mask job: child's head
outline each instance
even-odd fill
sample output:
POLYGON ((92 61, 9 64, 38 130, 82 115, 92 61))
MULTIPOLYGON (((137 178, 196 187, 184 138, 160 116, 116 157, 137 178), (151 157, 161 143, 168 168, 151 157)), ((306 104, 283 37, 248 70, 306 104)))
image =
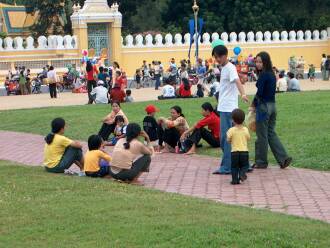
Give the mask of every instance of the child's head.
POLYGON ((126 94, 127 96, 131 96, 131 92, 132 94, 131 90, 127 89, 129 90, 126 90, 126 94))
POLYGON ((136 74, 139 74, 140 73, 140 69, 137 69, 136 72, 136 74))
POLYGON ((284 77, 283 73, 280 73, 279 76, 280 80, 281 79, 284 77))
POLYGON ((119 71, 116 71, 116 76, 119 77, 123 74, 119 71))
POLYGON ((102 67, 103 66, 99 67, 99 72, 102 73, 104 72, 104 68, 102 67))
POLYGON ((274 72, 272 62, 270 56, 267 52, 260 52, 256 57, 256 67, 258 72, 263 72, 261 71, 268 72, 274 72))
POLYGON ((202 112, 201 112, 204 117, 209 116, 213 111, 214 113, 214 109, 212 105, 210 104, 212 103, 206 102, 203 105, 202 103, 201 109, 202 107, 202 112))
POLYGON ((221 45, 217 45, 219 46, 214 47, 212 53, 212 55, 215 59, 218 64, 223 65, 227 62, 228 50, 225 46, 221 45))
POLYGON ((88 147, 90 151, 95 150, 99 150, 101 147, 103 142, 102 138, 98 135, 91 135, 88 139, 88 147))
POLYGON ((112 102, 111 106, 113 111, 116 113, 118 113, 119 112, 121 108, 120 107, 120 103, 116 101, 115 101, 113 102, 112 102))
POLYGON ((146 106, 145 110, 147 114, 147 115, 154 116, 156 112, 159 112, 159 109, 153 105, 150 105, 146 106))
POLYGON ((119 126, 123 126, 125 122, 124 117, 120 115, 119 115, 115 117, 115 124, 119 126))
POLYGON ((322 57, 325 58, 326 58, 326 54, 322 54, 322 57))
POLYGON ((197 84, 197 89, 199 90, 203 90, 203 85, 201 84, 197 84))
POLYGON ((232 117, 233 121, 236 125, 240 125, 244 123, 245 119, 245 115, 244 111, 243 111, 240 109, 236 109, 232 111, 232 117))

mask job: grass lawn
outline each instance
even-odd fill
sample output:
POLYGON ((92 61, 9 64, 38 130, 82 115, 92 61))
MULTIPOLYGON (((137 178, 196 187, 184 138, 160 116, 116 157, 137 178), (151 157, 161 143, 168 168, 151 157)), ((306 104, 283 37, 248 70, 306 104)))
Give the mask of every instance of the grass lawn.
MULTIPOLYGON (((330 170, 330 157, 327 155, 330 150, 330 111, 329 91, 317 91, 315 92, 291 93, 281 94, 277 96, 278 115, 277 130, 281 139, 289 153, 294 159, 294 166, 324 170, 330 170)), ((66 119, 68 126, 66 135, 75 139, 86 140, 90 134, 97 133, 101 125, 100 120, 111 110, 109 105, 98 106, 94 105, 90 106, 86 106, 43 108, 37 109, 0 111, 0 130, 8 130, 33 133, 45 135, 50 131, 50 123, 52 119, 59 116, 66 119)), ((203 98, 205 99, 193 99, 161 101, 152 102, 162 110, 157 116, 168 116, 170 107, 174 105, 180 105, 183 109, 186 116, 191 125, 201 118, 200 109, 200 105, 206 101, 210 101, 215 104, 214 99, 203 98)), ((124 104, 122 106, 130 121, 141 123, 145 115, 144 108, 147 103, 124 104)), ((215 156, 220 156, 220 149, 210 149, 206 145, 198 151, 201 154, 215 156)), ((254 156, 254 145, 255 137, 254 135, 250 145, 250 153, 252 159, 254 156)), ((248 106, 243 103, 239 104, 246 111, 248 106)), ((272 163, 276 163, 271 153, 269 157, 272 163)))
POLYGON ((273 213, 266 210, 260 210, 220 204, 214 202, 146 189, 142 187, 116 183, 106 179, 97 179, 73 177, 45 173, 42 167, 34 167, 21 166, 0 160, 0 241, 1 247, 277 247, 329 247, 330 228, 328 224, 317 221, 273 213))

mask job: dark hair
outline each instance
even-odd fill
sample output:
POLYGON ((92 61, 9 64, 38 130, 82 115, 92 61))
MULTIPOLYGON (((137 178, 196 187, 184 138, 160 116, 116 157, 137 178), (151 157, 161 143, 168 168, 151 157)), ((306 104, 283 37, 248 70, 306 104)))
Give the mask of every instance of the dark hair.
POLYGON ((243 110, 240 109, 236 109, 232 111, 232 118, 235 123, 239 125, 243 123, 245 119, 245 114, 243 110))
POLYGON ((219 57, 225 55, 227 56, 228 54, 228 50, 225 46, 221 45, 217 45, 219 46, 214 47, 212 51, 212 56, 217 56, 219 57))
POLYGON ((283 73, 280 73, 279 76, 279 78, 283 78, 284 77, 283 73))
POLYGON ((260 57, 263 64, 263 66, 262 71, 258 71, 257 69, 257 73, 258 75, 262 72, 269 72, 273 74, 274 74, 274 71, 272 63, 270 56, 267 52, 261 52, 257 54, 256 57, 260 57))
POLYGON ((116 71, 116 73, 119 77, 120 76, 123 74, 119 71, 116 71))
POLYGON ((130 92, 132 91, 128 89, 127 91, 126 89, 126 95, 129 96, 130 96, 132 92, 130 92))
POLYGON ((90 61, 87 61, 86 67, 86 71, 89 72, 93 70, 93 67, 90 61))
POLYGON ((181 107, 176 105, 176 106, 171 107, 171 109, 175 110, 180 116, 185 117, 183 113, 182 112, 182 108, 181 107))
POLYGON ((120 107, 121 107, 120 104, 120 102, 118 101, 112 101, 111 104, 112 107, 115 103, 116 104, 120 107))
POLYGON ((197 84, 197 89, 203 89, 203 85, 201 84, 197 84))
POLYGON ((91 135, 88 139, 88 147, 90 151, 95 150, 101 149, 100 148, 101 146, 103 141, 101 137, 102 136, 96 135, 91 135))
POLYGON ((49 145, 52 143, 55 136, 55 134, 59 133, 61 129, 63 129, 65 126, 65 120, 62 118, 55 118, 51 123, 51 133, 48 134, 45 138, 46 143, 49 145))
POLYGON ((188 91, 190 88, 190 84, 188 79, 187 78, 183 78, 182 81, 184 86, 184 90, 188 91))
POLYGON ((115 124, 117 124, 119 122, 125 122, 124 117, 121 115, 117 115, 115 118, 115 124))
POLYGON ((201 108, 205 110, 205 111, 209 111, 211 114, 212 112, 215 113, 218 117, 219 115, 219 113, 217 112, 215 108, 213 108, 212 104, 208 102, 204 102, 206 103, 202 104, 201 108))
POLYGON ((290 79, 293 79, 295 77, 294 73, 290 72, 287 73, 287 74, 290 79))
POLYGON ((326 58, 326 54, 322 54, 322 57, 325 58, 326 58))
POLYGON ((131 123, 127 125, 126 134, 126 143, 124 143, 124 147, 126 150, 130 148, 130 142, 139 136, 141 132, 141 128, 139 124, 135 123, 131 123))
POLYGON ((117 64, 119 63, 115 61, 114 63, 113 61, 114 66, 115 64, 117 68, 120 68, 119 64, 117 64))
POLYGON ((101 67, 99 67, 99 71, 101 74, 104 70, 104 69, 101 65, 101 67))
POLYGON ((50 66, 49 69, 49 71, 54 70, 54 66, 50 66))

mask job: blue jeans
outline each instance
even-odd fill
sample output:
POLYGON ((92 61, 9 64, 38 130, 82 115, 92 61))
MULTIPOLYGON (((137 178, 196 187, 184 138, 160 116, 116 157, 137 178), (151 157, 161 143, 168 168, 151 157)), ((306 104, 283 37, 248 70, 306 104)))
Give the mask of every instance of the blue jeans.
POLYGON ((223 152, 223 155, 219 170, 222 173, 231 173, 231 144, 227 142, 227 132, 232 126, 232 119, 231 112, 220 112, 220 132, 221 130, 220 139, 220 146, 223 152))

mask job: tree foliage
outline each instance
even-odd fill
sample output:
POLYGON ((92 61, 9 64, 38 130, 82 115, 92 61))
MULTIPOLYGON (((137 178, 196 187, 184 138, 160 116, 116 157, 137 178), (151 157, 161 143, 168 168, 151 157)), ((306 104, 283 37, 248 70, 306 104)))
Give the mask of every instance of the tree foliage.
MULTIPOLYGON (((199 0, 198 3, 200 7, 199 16, 205 20, 204 32, 224 32, 257 31, 292 30, 323 29, 330 26, 330 0, 220 0, 199 0)), ((188 22, 190 18, 193 18, 192 7, 193 0, 118 0, 123 17, 123 33, 135 33, 148 31, 163 32, 188 32, 188 22)), ((35 10, 39 10, 41 15, 40 22, 33 28, 36 33, 43 33, 51 31, 55 33, 70 32, 71 25, 69 16, 72 14, 72 2, 79 2, 82 6, 85 0, 17 0, 16 4, 24 4, 29 6, 33 6, 35 10), (65 24, 54 19, 57 14, 65 17, 65 24), (55 20, 57 28, 51 28, 52 25, 51 20, 55 20), (65 8, 59 6, 60 1, 65 1, 65 8)), ((110 6, 115 0, 107 0, 110 6)), ((2 2, 13 3, 13 0, 6 0, 2 2)))

